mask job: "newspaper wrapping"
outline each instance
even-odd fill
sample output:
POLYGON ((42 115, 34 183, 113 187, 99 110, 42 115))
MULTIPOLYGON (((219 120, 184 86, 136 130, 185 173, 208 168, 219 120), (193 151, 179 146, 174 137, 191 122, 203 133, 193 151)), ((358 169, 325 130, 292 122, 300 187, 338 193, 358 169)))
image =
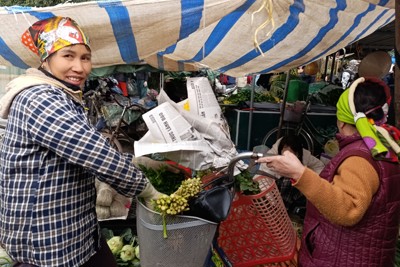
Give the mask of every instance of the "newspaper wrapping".
MULTIPOLYGON (((235 146, 230 137, 229 128, 207 78, 203 77, 187 78, 187 89, 188 97, 186 100, 176 103, 169 98, 165 91, 161 90, 158 99, 159 106, 143 114, 143 118, 149 130, 146 135, 134 144, 135 148, 135 155, 140 156, 154 153, 158 153, 163 155, 167 158, 194 170, 204 170, 212 167, 220 169, 227 166, 232 158, 238 154, 235 146)), ((248 166, 240 161, 237 165, 237 169, 244 169, 248 166)))

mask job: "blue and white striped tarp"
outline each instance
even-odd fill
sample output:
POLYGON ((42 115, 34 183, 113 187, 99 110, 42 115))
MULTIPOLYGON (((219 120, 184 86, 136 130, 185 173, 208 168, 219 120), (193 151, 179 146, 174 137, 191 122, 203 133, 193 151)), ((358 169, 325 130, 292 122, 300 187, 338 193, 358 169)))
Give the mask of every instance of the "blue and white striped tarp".
POLYGON ((37 20, 56 15, 72 17, 90 37, 93 56, 93 65, 97 67, 145 62, 161 70, 192 71, 201 68, 208 68, 220 71, 235 77, 251 74, 284 71, 316 60, 341 49, 372 33, 395 19, 394 0, 239 0, 126 0, 124 1, 95 1, 73 4, 65 4, 44 8, 22 7, 0 7, 0 65, 13 65, 20 68, 37 67, 39 63, 37 57, 20 43, 20 38, 23 32, 37 20), (259 30, 256 37, 256 29, 266 21, 266 27, 259 30), (255 39, 262 51, 256 48, 255 39))

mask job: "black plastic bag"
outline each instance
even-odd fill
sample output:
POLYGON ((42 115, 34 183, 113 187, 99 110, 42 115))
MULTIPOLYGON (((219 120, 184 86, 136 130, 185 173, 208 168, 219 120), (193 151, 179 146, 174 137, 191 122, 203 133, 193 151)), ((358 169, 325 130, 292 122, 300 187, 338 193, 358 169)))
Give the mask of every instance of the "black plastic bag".
POLYGON ((233 199, 234 192, 232 190, 233 182, 226 182, 228 176, 224 175, 224 176, 219 177, 203 186, 203 189, 198 196, 189 200, 189 210, 184 214, 194 216, 207 220, 218 223, 226 219, 229 214, 230 209, 233 199))

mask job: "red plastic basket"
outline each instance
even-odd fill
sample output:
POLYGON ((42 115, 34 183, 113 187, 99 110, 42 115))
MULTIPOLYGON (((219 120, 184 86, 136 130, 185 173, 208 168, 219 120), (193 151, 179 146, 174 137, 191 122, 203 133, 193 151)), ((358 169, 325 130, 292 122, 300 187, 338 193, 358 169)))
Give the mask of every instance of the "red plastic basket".
POLYGON ((265 176, 258 176, 255 180, 258 182, 261 189, 261 193, 249 196, 237 193, 235 199, 232 204, 229 216, 226 220, 220 223, 218 242, 226 254, 229 259, 235 267, 246 267, 271 263, 276 263, 290 260, 295 256, 296 238, 296 233, 289 217, 278 189, 273 179, 265 176))

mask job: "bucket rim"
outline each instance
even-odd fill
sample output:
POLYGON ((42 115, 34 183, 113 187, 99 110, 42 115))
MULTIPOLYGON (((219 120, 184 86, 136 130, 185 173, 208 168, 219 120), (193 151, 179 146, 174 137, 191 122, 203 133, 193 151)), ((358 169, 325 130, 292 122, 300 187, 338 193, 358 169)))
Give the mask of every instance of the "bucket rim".
MULTIPOLYGON (((209 224, 217 225, 218 223, 204 219, 199 217, 186 215, 167 215, 170 216, 176 216, 180 218, 184 218, 198 220, 202 221, 209 224)), ((143 208, 148 212, 161 216, 161 214, 150 209, 143 204, 141 200, 137 197, 136 198, 136 202, 143 208)))

